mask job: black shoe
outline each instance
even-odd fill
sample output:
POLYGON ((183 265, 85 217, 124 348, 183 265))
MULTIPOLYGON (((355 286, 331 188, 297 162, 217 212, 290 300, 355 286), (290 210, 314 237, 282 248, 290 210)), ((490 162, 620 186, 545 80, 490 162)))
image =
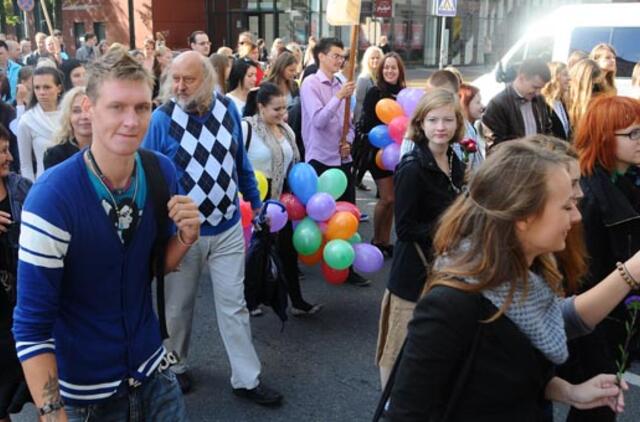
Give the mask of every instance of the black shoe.
POLYGON ((256 387, 250 390, 242 388, 233 389, 233 393, 237 396, 245 398, 250 400, 257 404, 265 406, 277 406, 281 404, 283 397, 280 393, 267 387, 261 383, 256 387))
POLYGON ((371 284, 371 280, 369 280, 363 277, 354 271, 350 269, 349 275, 346 281, 348 283, 352 284, 356 286, 363 287, 369 286, 371 284))
POLYGON ((191 377, 189 373, 187 372, 183 372, 185 373, 175 374, 180 388, 183 394, 187 394, 191 391, 193 382, 191 377))
POLYGON ((393 257, 393 253, 394 247, 391 243, 386 245, 384 244, 371 241, 371 244, 379 249, 381 253, 382 253, 388 257, 391 258, 393 257))

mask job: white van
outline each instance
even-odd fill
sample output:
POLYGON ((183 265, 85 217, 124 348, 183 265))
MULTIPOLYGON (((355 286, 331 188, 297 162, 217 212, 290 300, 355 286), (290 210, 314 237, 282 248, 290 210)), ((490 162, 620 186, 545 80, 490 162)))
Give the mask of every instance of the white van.
POLYGON ((619 95, 631 95, 631 76, 633 68, 640 59, 640 3, 631 3, 587 4, 563 6, 529 28, 521 39, 505 54, 492 71, 476 79, 473 84, 480 89, 483 101, 486 105, 492 97, 504 89, 506 83, 514 78, 519 65, 524 59, 539 58, 544 60, 566 62, 569 55, 577 49, 589 53, 596 44, 604 42, 613 45, 617 53, 617 74, 616 83, 619 95))

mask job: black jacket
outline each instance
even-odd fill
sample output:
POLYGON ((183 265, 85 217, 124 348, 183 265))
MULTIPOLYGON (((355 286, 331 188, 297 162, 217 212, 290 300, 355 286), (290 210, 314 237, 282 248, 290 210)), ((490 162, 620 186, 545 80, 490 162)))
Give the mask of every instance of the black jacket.
POLYGON ((61 163, 79 151, 79 147, 75 144, 71 142, 64 142, 64 143, 52 146, 46 150, 43 159, 43 164, 45 169, 47 169, 61 163))
POLYGON ((16 112, 14 108, 8 104, 0 101, 0 122, 10 134, 9 144, 10 151, 13 158, 13 161, 10 166, 11 171, 19 173, 20 165, 18 146, 17 142, 17 138, 14 133, 10 129, 10 124, 16 117, 16 112))
MULTIPOLYGON (((551 123, 551 129, 553 136, 557 137, 557 138, 569 141, 572 137, 573 133, 571 127, 571 122, 569 121, 568 135, 565 131, 564 127, 560 118, 555 111, 555 110, 547 105, 547 111, 550 117, 551 123)), ((566 108, 563 103, 567 117, 567 120, 569 117, 566 108)))
MULTIPOLYGON (((439 217, 458 195, 447 177, 438 166, 428 146, 420 144, 403 157, 394 174, 395 210, 395 224, 397 237, 388 286, 390 292, 406 300, 416 302, 424 285, 427 273, 415 246, 415 242, 419 244, 426 258, 430 261, 433 237, 439 217)), ((452 160, 452 183, 459 189, 463 186, 465 166, 457 157, 450 147, 447 153, 452 160)))
MULTIPOLYGON (((488 137, 490 142, 494 145, 504 141, 520 138, 525 136, 525 128, 524 121, 520 108, 519 97, 512 85, 508 85, 504 90, 497 95, 490 101, 482 118, 482 122, 491 132, 488 137)), ((548 112, 548 108, 542 96, 537 96, 532 101, 533 112, 536 120, 537 133, 544 134, 552 134, 552 122, 548 112)))
POLYGON ((467 293, 448 287, 436 287, 423 297, 416 307, 414 317, 409 325, 407 341, 396 375, 390 399, 389 421, 441 421, 457 382, 462 383, 447 422, 515 422, 535 422, 543 420, 541 401, 547 384, 553 375, 553 365, 531 343, 512 321, 503 315, 495 321, 487 324, 478 322, 495 314, 497 308, 481 295, 467 293), (470 358, 470 370, 460 379, 460 372, 470 358), (476 333, 480 329, 475 353, 471 353, 476 333))

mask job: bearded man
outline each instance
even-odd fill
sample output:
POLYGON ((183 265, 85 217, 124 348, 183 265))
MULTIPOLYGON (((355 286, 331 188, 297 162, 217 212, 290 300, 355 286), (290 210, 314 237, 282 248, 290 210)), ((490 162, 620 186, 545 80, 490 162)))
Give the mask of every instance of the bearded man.
POLYGON ((164 91, 171 94, 153 114, 144 144, 145 148, 161 152, 173 160, 178 172, 179 192, 189 196, 199 206, 201 224, 201 239, 184 258, 179 271, 167 277, 166 290, 166 314, 169 337, 164 346, 178 354, 179 363, 172 367, 185 394, 190 390, 192 381, 186 369, 195 300, 203 267, 208 266, 212 282, 218 327, 231 365, 231 383, 235 394, 263 405, 278 405, 283 397, 259 381, 261 365, 252 342, 249 314, 244 297, 244 241, 240 218, 238 191, 250 202, 255 213, 260 209, 261 203, 253 171, 242 141, 240 117, 233 103, 228 99, 215 93, 215 73, 208 59, 193 50, 181 54, 171 63, 164 91))

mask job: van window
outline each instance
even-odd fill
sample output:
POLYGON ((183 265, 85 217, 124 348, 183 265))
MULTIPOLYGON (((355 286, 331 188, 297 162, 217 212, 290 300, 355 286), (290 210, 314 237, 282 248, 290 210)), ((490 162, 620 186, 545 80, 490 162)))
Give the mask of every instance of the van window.
POLYGON ((589 53, 594 46, 600 43, 609 43, 614 47, 617 53, 617 77, 630 77, 634 66, 636 62, 640 61, 640 43, 637 42, 640 38, 640 28, 636 27, 583 27, 574 29, 571 36, 570 51, 581 50, 589 53))
POLYGON ((553 37, 548 36, 534 39, 529 41, 527 45, 527 49, 525 55, 526 59, 540 59, 546 62, 550 62, 552 58, 553 41, 554 43, 553 37))

